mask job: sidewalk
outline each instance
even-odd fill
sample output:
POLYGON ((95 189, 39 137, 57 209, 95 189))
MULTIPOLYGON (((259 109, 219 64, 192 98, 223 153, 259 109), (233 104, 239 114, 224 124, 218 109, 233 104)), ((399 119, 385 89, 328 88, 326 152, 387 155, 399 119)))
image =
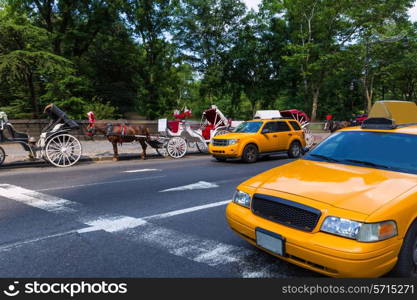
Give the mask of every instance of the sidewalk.
MULTIPOLYGON (((112 160, 113 156, 113 145, 106 140, 99 140, 97 141, 80 141, 82 145, 83 153, 80 161, 97 161, 112 160)), ((7 156, 3 166, 11 165, 36 164, 43 163, 43 161, 31 161, 28 159, 28 155, 19 144, 2 144, 1 146, 5 151, 7 156)), ((121 159, 141 159, 140 154, 142 153, 142 149, 139 143, 127 143, 122 145, 123 146, 118 145, 118 151, 121 159)), ((149 146, 146 152, 148 157, 154 157, 158 156, 157 152, 153 148, 149 146)), ((190 149, 190 153, 194 152, 194 149, 190 149)))
MULTIPOLYGON (((83 149, 83 155, 81 159, 83 161, 101 161, 112 160, 113 156, 113 147, 107 140, 87 141, 81 141, 83 149)), ((28 160, 28 155, 19 144, 2 144, 0 145, 5 151, 7 156, 3 166, 26 165, 34 165, 45 162, 41 161, 32 161, 28 160)), ((118 145, 119 154, 121 160, 132 159, 140 159, 140 154, 142 153, 142 149, 139 143, 135 142, 136 143, 128 143, 121 145, 123 146, 118 145)), ((159 156, 153 147, 148 146, 146 153, 148 158, 155 158, 159 156)), ((315 142, 318 143, 329 135, 328 133, 314 133, 315 142)), ((197 149, 189 149, 187 153, 199 153, 197 149)))

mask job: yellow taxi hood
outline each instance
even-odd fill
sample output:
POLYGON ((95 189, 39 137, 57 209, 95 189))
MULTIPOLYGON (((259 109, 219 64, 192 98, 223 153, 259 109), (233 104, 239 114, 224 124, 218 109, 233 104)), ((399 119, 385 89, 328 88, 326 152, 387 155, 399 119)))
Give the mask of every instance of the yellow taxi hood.
POLYGON ((245 138, 251 136, 252 136, 256 133, 235 133, 231 132, 233 133, 229 133, 217 136, 213 139, 240 139, 245 138))
POLYGON ((362 167, 323 162, 310 161, 301 159, 294 162, 273 169, 258 175, 246 181, 242 185, 265 189, 273 190, 296 195, 326 203, 332 206, 369 215, 382 206, 417 185, 417 175, 382 170, 362 167))

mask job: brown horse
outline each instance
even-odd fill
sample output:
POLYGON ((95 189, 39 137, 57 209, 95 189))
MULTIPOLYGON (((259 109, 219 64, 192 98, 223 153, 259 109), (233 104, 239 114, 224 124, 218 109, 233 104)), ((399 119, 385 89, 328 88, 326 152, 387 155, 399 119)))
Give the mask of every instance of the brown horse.
POLYGON ((332 133, 340 129, 345 128, 351 126, 351 123, 347 121, 335 121, 330 119, 326 121, 323 129, 326 131, 330 131, 332 133))
POLYGON ((92 137, 98 133, 104 135, 113 146, 114 153, 113 158, 114 162, 119 160, 118 148, 117 144, 129 143, 132 142, 137 141, 141 144, 142 150, 141 158, 144 160, 146 157, 147 142, 150 142, 149 129, 139 125, 118 124, 106 123, 101 122, 97 123, 95 121, 94 113, 89 111, 88 115, 89 119, 89 124, 85 133, 89 136, 92 137))

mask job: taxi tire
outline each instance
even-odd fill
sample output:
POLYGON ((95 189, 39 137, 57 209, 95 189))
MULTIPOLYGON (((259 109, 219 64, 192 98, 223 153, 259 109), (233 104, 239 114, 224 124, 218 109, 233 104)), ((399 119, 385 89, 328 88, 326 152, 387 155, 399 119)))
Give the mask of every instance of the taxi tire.
POLYGON ((227 158, 222 157, 214 156, 215 159, 220 162, 224 162, 227 161, 227 158))
POLYGON ((402 246, 399 254, 397 263, 393 269, 390 274, 395 277, 417 277, 417 263, 415 260, 416 258, 413 259, 413 255, 417 255, 415 253, 417 245, 417 220, 415 220, 409 229, 403 241, 403 245, 402 246))
POLYGON ((295 141, 293 142, 292 142, 289 148, 288 153, 289 158, 299 158, 301 156, 302 152, 302 147, 300 142, 296 141, 295 141), (295 152, 297 147, 297 151, 295 154, 294 150, 295 152))
POLYGON ((242 160, 247 163, 254 163, 257 161, 258 155, 258 148, 253 144, 249 144, 244 148, 242 156, 242 160))

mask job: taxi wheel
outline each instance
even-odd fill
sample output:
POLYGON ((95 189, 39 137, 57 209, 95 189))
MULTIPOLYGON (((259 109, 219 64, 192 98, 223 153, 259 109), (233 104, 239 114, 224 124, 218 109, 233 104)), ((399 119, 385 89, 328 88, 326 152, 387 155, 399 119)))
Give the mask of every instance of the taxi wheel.
POLYGON ((256 146, 252 144, 250 144, 245 147, 243 151, 242 160, 247 163, 253 163, 257 161, 258 155, 258 150, 256 146))
POLYGON ((228 159, 227 158, 214 156, 215 159, 220 162, 224 162, 228 159))
POLYGON ((393 276, 400 277, 412 277, 417 278, 417 219, 412 225, 408 231, 403 243, 401 250, 399 254, 397 263, 391 273, 393 276))
POLYGON ((295 142, 292 142, 288 151, 288 156, 291 158, 299 158, 302 154, 302 148, 301 144, 297 141, 293 141, 295 142))

